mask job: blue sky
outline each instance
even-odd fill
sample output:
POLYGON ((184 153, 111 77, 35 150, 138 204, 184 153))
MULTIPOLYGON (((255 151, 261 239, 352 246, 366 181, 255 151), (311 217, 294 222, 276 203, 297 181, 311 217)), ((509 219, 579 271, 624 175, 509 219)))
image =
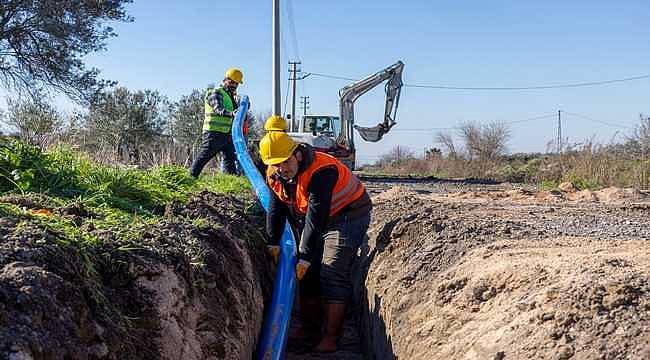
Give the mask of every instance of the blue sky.
MULTIPOLYGON (((301 59, 303 71, 358 78, 371 74, 399 60, 405 62, 404 83, 465 87, 513 87, 577 83, 625 78, 650 74, 650 5, 648 1, 420 1, 317 1, 281 0, 282 12, 283 106, 286 93, 287 61, 301 59), (295 27, 295 41, 290 24, 290 11, 295 27)), ((220 80, 226 67, 237 66, 244 70, 244 85, 239 92, 249 95, 255 112, 271 111, 271 1, 170 1, 137 0, 127 8, 135 19, 133 23, 114 25, 119 36, 108 41, 108 51, 87 57, 88 64, 100 68, 103 75, 131 89, 155 89, 175 100, 195 89, 220 80)), ((453 127, 463 122, 516 121, 564 111, 562 132, 573 144, 592 137, 602 143, 627 134, 638 122, 639 113, 650 114, 650 78, 599 86, 525 91, 442 90, 407 87, 403 89, 395 130, 378 143, 366 143, 356 138, 360 163, 371 161, 399 144, 419 153, 434 145, 435 128, 453 127)), ((556 137, 557 117, 511 124, 512 136, 510 152, 545 151, 547 143, 556 137)), ((298 96, 310 96, 311 112, 337 114, 338 110, 338 90, 349 82, 310 76, 298 85, 298 96)), ((356 124, 371 126, 379 122, 383 112, 383 87, 380 86, 357 101, 356 124)))

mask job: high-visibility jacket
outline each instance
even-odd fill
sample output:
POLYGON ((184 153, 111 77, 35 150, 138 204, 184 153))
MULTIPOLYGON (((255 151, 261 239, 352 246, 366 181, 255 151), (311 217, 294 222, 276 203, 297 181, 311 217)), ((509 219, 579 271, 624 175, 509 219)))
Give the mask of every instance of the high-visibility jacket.
POLYGON ((204 100, 204 118, 203 131, 212 131, 225 133, 229 133, 231 130, 233 118, 228 116, 220 116, 214 113, 214 109, 208 100, 211 95, 215 92, 220 92, 222 96, 224 109, 229 112, 234 111, 234 102, 230 95, 221 87, 217 88, 209 88, 206 92, 204 100))
POLYGON ((270 165, 267 169, 267 181, 271 189, 278 197, 283 202, 293 207, 296 212, 303 215, 307 214, 309 202, 309 197, 308 188, 314 173, 326 167, 336 167, 338 174, 338 179, 333 189, 329 216, 333 217, 341 210, 351 203, 360 198, 365 192, 365 188, 358 178, 351 172, 349 168, 332 156, 315 150, 313 162, 303 172, 298 175, 295 197, 292 199, 289 195, 285 193, 282 183, 274 177, 270 165))

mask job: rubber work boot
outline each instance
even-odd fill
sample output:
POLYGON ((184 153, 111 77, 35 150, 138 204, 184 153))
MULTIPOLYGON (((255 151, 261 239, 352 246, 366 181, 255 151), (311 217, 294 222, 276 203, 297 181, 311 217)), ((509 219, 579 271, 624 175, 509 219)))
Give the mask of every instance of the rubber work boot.
POLYGON ((300 304, 300 312, 301 324, 291 336, 293 338, 307 342, 313 346, 320 337, 321 333, 320 332, 322 321, 322 314, 320 297, 313 297, 301 296, 299 300, 300 304))
POLYGON ((334 352, 338 350, 338 346, 337 342, 341 335, 345 313, 346 303, 325 303, 324 306, 326 326, 325 327, 325 333, 319 344, 315 347, 314 351, 324 353, 334 352))

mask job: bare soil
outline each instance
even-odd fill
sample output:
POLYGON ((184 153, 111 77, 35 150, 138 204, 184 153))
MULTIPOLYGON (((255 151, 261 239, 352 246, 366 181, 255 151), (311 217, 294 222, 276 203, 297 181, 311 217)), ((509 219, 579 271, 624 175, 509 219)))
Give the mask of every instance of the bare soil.
POLYGON ((4 197, 0 201, 17 204, 27 210, 48 208, 52 213, 72 217, 83 230, 101 237, 101 245, 80 251, 79 247, 63 245, 60 241, 63 234, 43 227, 26 217, 0 218, 0 359, 250 359, 256 347, 258 333, 262 323, 264 300, 269 298, 272 284, 261 229, 263 218, 248 213, 245 199, 204 192, 184 204, 176 204, 166 207, 164 220, 156 225, 130 230, 136 235, 131 240, 119 240, 117 235, 127 229, 96 230, 84 222, 97 215, 81 208, 67 207, 56 208, 36 197, 4 197))
POLYGON ((371 262, 367 276, 368 324, 365 332, 371 340, 372 356, 383 359, 650 359, 650 205, 647 193, 631 189, 610 188, 599 191, 582 191, 569 187, 565 190, 541 191, 505 185, 492 186, 406 185, 395 187, 385 184, 374 184, 371 189, 375 205, 370 233, 371 262))

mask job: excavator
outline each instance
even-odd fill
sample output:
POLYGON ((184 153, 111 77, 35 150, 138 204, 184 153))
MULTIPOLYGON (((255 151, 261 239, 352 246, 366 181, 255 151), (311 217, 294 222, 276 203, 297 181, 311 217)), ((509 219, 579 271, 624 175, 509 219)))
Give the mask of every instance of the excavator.
POLYGON ((361 137, 366 141, 377 142, 396 124, 395 119, 402 86, 402 74, 404 63, 398 60, 396 63, 376 73, 342 88, 339 92, 339 116, 325 115, 306 115, 287 133, 296 141, 309 144, 318 150, 334 156, 354 171, 355 159, 356 155, 354 143, 354 136, 353 129, 357 130, 361 137), (358 98, 386 80, 385 90, 386 96, 385 108, 383 121, 372 127, 362 127, 354 124, 354 104, 358 98))

